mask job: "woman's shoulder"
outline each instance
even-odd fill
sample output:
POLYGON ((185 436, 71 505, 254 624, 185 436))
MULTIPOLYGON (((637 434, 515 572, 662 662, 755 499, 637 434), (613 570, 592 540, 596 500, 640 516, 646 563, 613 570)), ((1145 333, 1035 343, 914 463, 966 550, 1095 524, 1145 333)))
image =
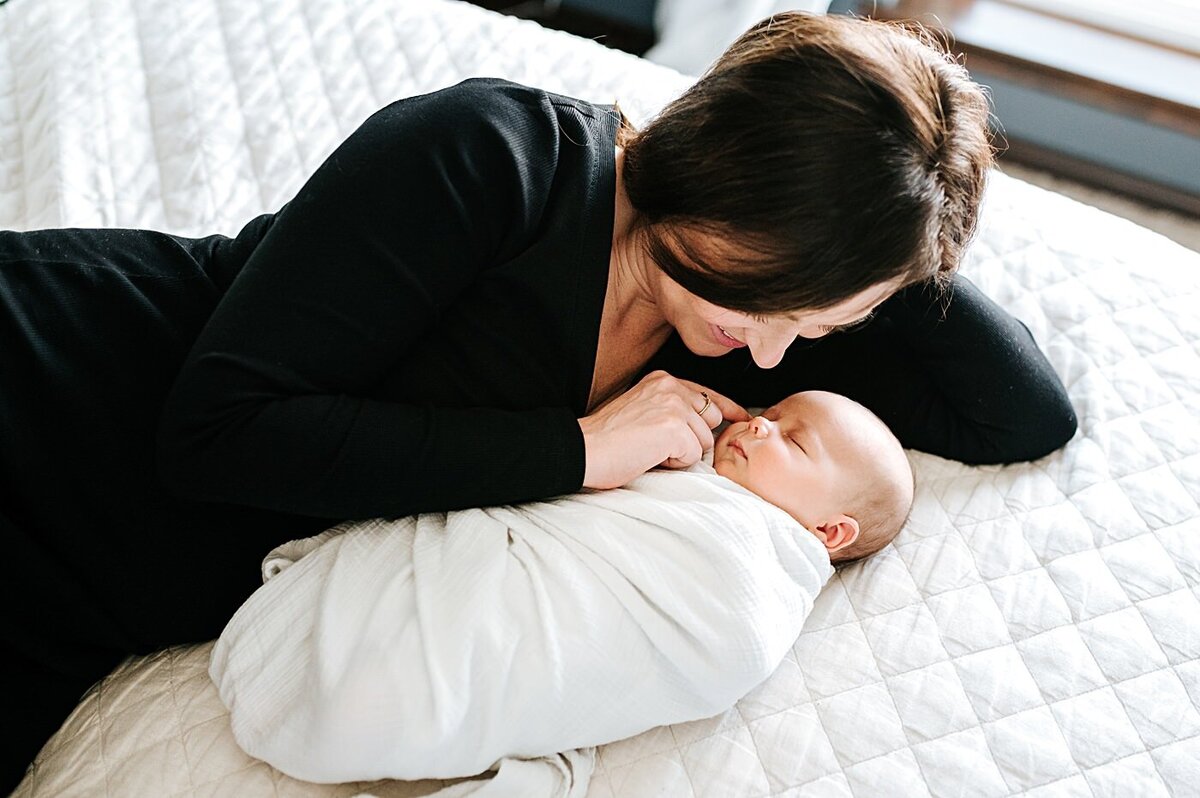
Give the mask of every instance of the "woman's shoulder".
POLYGON ((555 106, 568 106, 591 112, 609 110, 610 106, 598 105, 586 100, 561 94, 537 87, 498 77, 477 76, 466 78, 439 91, 449 96, 469 101, 483 107, 519 104, 542 110, 555 106))
POLYGON ((615 127, 618 118, 613 108, 497 77, 472 77, 424 96, 427 100, 437 103, 442 122, 454 122, 457 131, 498 131, 514 137, 518 143, 535 143, 546 134, 575 144, 580 133, 598 142, 605 140, 615 127))
POLYGON ((437 96, 443 98, 447 103, 483 112, 500 109, 523 107, 536 112, 548 110, 549 93, 539 88, 496 77, 471 77, 431 93, 427 96, 437 96))

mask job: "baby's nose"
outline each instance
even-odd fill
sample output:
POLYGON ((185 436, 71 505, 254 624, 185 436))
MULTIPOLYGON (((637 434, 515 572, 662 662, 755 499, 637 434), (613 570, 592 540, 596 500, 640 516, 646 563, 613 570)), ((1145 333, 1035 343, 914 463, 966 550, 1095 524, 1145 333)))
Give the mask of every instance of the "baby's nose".
POLYGON ((751 430, 756 437, 764 437, 769 435, 772 425, 771 421, 762 416, 757 416, 751 420, 750 425, 751 430))

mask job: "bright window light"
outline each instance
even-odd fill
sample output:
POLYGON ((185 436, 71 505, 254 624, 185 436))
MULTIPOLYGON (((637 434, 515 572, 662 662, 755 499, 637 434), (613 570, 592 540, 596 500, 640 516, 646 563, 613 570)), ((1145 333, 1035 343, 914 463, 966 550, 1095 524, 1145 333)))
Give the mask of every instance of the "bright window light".
POLYGON ((1136 0, 1006 0, 1011 4, 1081 21, 1104 29, 1155 42, 1194 53, 1200 53, 1200 0, 1155 0, 1149 3, 1136 0))

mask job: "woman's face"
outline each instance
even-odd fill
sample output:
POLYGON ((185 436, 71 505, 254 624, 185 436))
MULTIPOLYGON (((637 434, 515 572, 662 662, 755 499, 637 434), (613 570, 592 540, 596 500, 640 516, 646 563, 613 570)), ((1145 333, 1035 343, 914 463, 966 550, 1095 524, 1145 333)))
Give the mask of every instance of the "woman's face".
POLYGON ((764 316, 754 316, 714 305, 687 291, 664 274, 658 271, 660 308, 690 351, 701 356, 721 356, 735 349, 748 347, 755 363, 762 368, 772 368, 781 361, 786 350, 797 337, 815 339, 866 320, 879 305, 900 287, 890 282, 871 287, 830 308, 764 316))

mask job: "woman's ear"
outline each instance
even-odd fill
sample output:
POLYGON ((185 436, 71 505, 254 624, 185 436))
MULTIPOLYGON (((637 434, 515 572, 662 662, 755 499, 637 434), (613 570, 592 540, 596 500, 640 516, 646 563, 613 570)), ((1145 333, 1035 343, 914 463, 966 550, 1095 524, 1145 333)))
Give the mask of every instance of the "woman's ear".
POLYGON ((841 513, 829 521, 816 527, 819 537, 823 542, 830 554, 849 546, 857 540, 860 530, 859 524, 857 520, 841 513))

